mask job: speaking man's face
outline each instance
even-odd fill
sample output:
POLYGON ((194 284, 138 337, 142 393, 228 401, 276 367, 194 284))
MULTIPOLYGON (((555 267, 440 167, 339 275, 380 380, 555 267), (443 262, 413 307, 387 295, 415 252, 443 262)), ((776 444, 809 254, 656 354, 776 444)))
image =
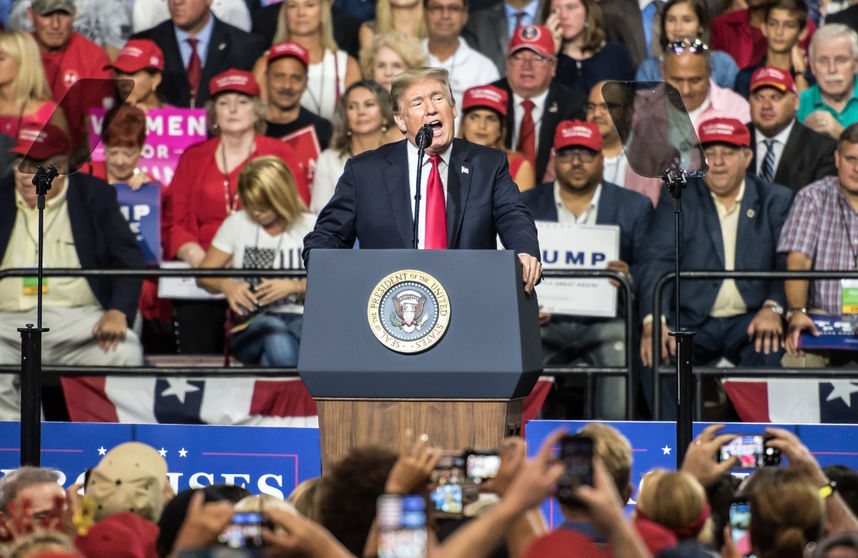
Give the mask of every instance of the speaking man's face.
POLYGON ((415 137, 417 133, 424 124, 431 125, 434 134, 432 144, 426 149, 426 153, 431 156, 443 153, 452 142, 454 135, 454 124, 456 116, 456 111, 450 91, 442 83, 432 79, 425 79, 415 83, 404 92, 399 101, 398 111, 393 115, 398 127, 406 136, 409 142, 415 143, 415 137))

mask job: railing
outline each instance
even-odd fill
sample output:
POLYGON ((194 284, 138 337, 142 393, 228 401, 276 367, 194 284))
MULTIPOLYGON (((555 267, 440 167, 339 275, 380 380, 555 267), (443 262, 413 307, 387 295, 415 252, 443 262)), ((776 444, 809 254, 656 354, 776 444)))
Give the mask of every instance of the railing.
MULTIPOLYGON (((681 271, 680 281, 690 280, 695 281, 717 279, 754 280, 839 280, 845 278, 858 279, 858 271, 681 271)), ((656 420, 661 420, 661 378, 675 373, 675 368, 659 366, 661 351, 661 328, 655 326, 661 321, 663 292, 668 283, 675 283, 675 272, 667 272, 656 282, 653 293, 653 341, 652 350, 654 364, 652 377, 653 389, 653 415, 656 420)), ((815 378, 832 376, 831 370, 826 368, 792 368, 738 367, 725 369, 708 366, 695 366, 693 370, 695 376, 714 375, 720 376, 802 378, 815 378)), ((695 401, 696 417, 699 421, 702 413, 702 403, 701 382, 696 382, 695 401)))
MULTIPOLYGON (((594 378, 598 376, 624 376, 626 380, 626 397, 625 414, 627 419, 634 417, 638 383, 634 362, 636 346, 634 342, 635 305, 631 282, 625 274, 611 270, 545 270, 545 278, 608 278, 617 281, 626 301, 625 331, 626 335, 625 367, 549 367, 545 370, 553 375, 584 375, 586 384, 585 416, 590 418, 594 416, 593 408, 594 378)), ((294 377, 298 375, 296 368, 279 368, 242 366, 233 368, 204 366, 184 367, 147 366, 129 367, 88 366, 83 370, 76 366, 58 366, 42 365, 43 376, 49 378, 65 376, 101 376, 112 375, 158 377, 174 376, 197 377, 216 375, 229 377, 250 375, 266 377, 294 377)), ((118 270, 98 269, 52 268, 44 270, 44 277, 142 277, 146 278, 169 277, 237 277, 260 276, 272 278, 304 278, 307 272, 301 270, 212 269, 124 269, 118 270)), ((0 278, 33 276, 34 272, 32 268, 0 270, 0 278)), ((13 365, 0 366, 0 374, 11 374, 20 373, 20 367, 13 365)))

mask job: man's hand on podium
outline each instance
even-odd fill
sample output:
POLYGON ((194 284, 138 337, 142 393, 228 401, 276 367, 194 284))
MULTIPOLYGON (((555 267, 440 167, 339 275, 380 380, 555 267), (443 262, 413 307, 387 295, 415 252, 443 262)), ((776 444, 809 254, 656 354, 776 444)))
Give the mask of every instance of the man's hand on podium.
POLYGON ((521 262, 522 268, 523 281, 525 286, 525 292, 530 293, 534 287, 539 281, 541 279, 543 270, 541 262, 536 258, 527 254, 520 253, 518 256, 521 262))

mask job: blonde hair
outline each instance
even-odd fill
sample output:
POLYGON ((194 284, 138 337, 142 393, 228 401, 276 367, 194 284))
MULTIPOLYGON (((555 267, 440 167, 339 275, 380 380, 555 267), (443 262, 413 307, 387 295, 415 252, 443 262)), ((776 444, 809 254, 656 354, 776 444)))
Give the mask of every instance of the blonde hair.
POLYGON ((291 503, 299 513, 316 522, 320 522, 319 503, 322 490, 323 481, 322 477, 315 477, 301 482, 293 491, 289 496, 287 501, 291 503))
POLYGON ((248 162, 239 173, 238 182, 238 192, 241 203, 246 210, 254 207, 269 208, 285 220, 287 230, 308 209, 298 195, 293 171, 278 156, 268 155, 255 158, 248 162))
POLYGON ((395 52, 403 61, 408 69, 425 66, 427 62, 427 57, 419 39, 398 31, 391 31, 381 34, 376 34, 370 43, 360 53, 360 65, 364 78, 370 80, 374 79, 374 67, 376 56, 381 49, 386 47, 395 52))
POLYGON ((632 454, 632 446, 626 437, 616 429, 608 425, 599 423, 590 423, 581 428, 578 432, 587 436, 593 440, 593 453, 601 459, 616 486, 618 493, 622 496, 631 484, 632 454))
MULTIPOLYGON (((637 509, 649 519, 675 532, 691 524, 701 516, 708 502, 705 490, 696 478, 686 472, 655 469, 646 474, 641 481, 636 504, 637 509)), ((708 518, 696 536, 697 540, 705 543, 712 540, 712 521, 708 518)))
POLYGON ((440 83, 447 99, 450 104, 455 107, 455 100, 452 93, 449 81, 449 74, 446 69, 436 68, 422 67, 410 69, 400 74, 393 78, 391 88, 390 95, 392 104, 393 112, 398 113, 400 109, 399 105, 401 98, 409 88, 420 81, 429 80, 435 81, 440 83))
POLYGON ((5 30, 0 33, 0 49, 14 59, 19 69, 13 85, 13 93, 18 104, 25 106, 29 100, 47 101, 51 99, 52 94, 47 82, 45 71, 38 46, 36 42, 31 35, 19 30, 5 30))
MULTIPOLYGON (((321 16, 320 29, 320 39, 323 49, 336 53, 339 49, 333 34, 333 27, 331 10, 330 6, 326 0, 315 0, 319 3, 321 16)), ((274 37, 271 44, 276 44, 280 42, 292 40, 288 26, 287 5, 288 0, 283 0, 277 18, 277 25, 274 37)))
POLYGON ((749 497, 751 517, 750 522, 750 535, 752 548, 759 558, 801 558, 807 543, 820 539, 824 520, 824 506, 816 488, 803 473, 784 469, 760 470, 755 476, 759 476, 749 497))
POLYGON ((298 514, 296 508, 289 502, 268 494, 259 494, 244 497, 235 504, 234 511, 242 513, 249 512, 263 512, 267 509, 279 509, 287 511, 294 514, 298 514))
MULTIPOLYGON (((214 136, 219 136, 221 132, 217 119, 215 105, 217 97, 221 94, 232 93, 244 94, 239 92, 229 91, 225 91, 206 100, 204 104, 204 108, 206 112, 207 126, 210 134, 214 136)), ((254 125, 254 129, 257 134, 264 135, 267 128, 266 113, 267 115, 267 102, 260 97, 245 95, 252 99, 256 118, 254 125)))
MULTIPOLYGON (((393 26, 392 9, 390 4, 390 0, 378 0, 376 5, 375 26, 374 30, 376 34, 382 34, 394 30, 393 26)), ((419 39, 426 38, 428 34, 425 22, 423 0, 416 1, 416 5, 412 17, 416 19, 419 23, 417 37, 419 39)))

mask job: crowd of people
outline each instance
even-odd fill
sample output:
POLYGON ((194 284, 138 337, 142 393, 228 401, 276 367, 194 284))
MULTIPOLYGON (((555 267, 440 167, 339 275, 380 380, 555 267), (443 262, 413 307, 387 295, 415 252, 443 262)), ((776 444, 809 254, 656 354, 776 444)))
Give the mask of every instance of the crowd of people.
POLYGON ((460 513, 452 514, 437 506, 433 495, 444 482, 456 482, 440 475, 453 451, 433 446, 426 435, 415 437, 410 429, 403 433, 400 452, 372 446, 354 448, 321 476, 301 482, 285 500, 269 495, 252 495, 242 486, 224 484, 190 488, 175 494, 167 478, 167 463, 157 450, 139 442, 120 443, 83 474, 83 482, 62 488, 57 470, 27 466, 7 472, 0 482, 0 555, 10 558, 126 556, 136 558, 258 556, 433 558, 478 557, 541 558, 619 556, 626 558, 675 557, 844 558, 858 556, 858 521, 854 515, 858 472, 843 466, 821 467, 806 446, 791 432, 777 428, 766 429, 766 448, 784 455, 790 464, 757 468, 742 480, 728 472, 738 464, 739 455, 722 461, 715 456, 738 435, 720 433, 721 425, 710 425, 693 440, 678 471, 655 469, 633 476, 633 448, 623 434, 605 423, 589 423, 572 436, 560 429, 548 435, 539 448, 529 451, 523 438, 508 438, 493 450, 497 464, 469 472, 482 480, 460 513), (550 531, 539 506, 548 498, 557 498, 562 520, 550 531), (563 449, 584 442, 585 454, 563 449))
MULTIPOLYGON (((616 318, 540 314, 546 364, 622 366, 627 350, 635 353, 647 402, 653 401, 651 367, 675 354, 674 339, 666 334, 677 318, 696 331, 694 362, 768 366, 835 365, 852 360, 850 354, 803 351, 800 335, 819 333, 810 315, 852 313, 852 284, 835 281, 724 280, 689 284, 680 309, 665 303, 660 324, 653 324, 653 285, 672 268, 672 205, 657 178, 623 148, 653 131, 635 128, 634 93, 616 82, 664 80, 676 88, 707 159, 709 174, 689 180, 683 204, 683 268, 714 271, 855 270, 858 266, 854 238, 858 238, 858 34, 848 5, 799 0, 753 0, 725 4, 719 13, 702 0, 677 0, 621 5, 619 0, 505 0, 492 3, 444 0, 358 2, 313 0, 255 1, 168 0, 165 7, 143 1, 15 0, 0 34, 0 136, 6 178, 0 181, 2 269, 35 266, 36 237, 33 163, 53 163, 63 171, 48 194, 45 233, 48 267, 138 268, 173 259, 195 267, 303 269, 309 247, 302 237, 323 228, 328 246, 350 247, 367 220, 353 217, 374 190, 349 180, 349 163, 375 165, 372 154, 396 142, 413 143, 406 87, 427 79, 443 86, 431 109, 451 116, 449 133, 504 154, 497 162, 522 193, 504 191, 504 200, 539 221, 620 227, 620 256, 607 267, 631 277, 637 304, 621 303, 616 318), (164 109, 205 109, 208 137, 186 148, 166 180, 141 170, 140 156, 146 152, 147 118, 164 109), (104 161, 89 158, 95 110, 103 110, 104 161), (632 313, 637 327, 632 339, 624 338, 623 317, 632 313), (653 353, 653 327, 659 327, 662 346, 653 353), (427 66, 443 73, 416 73, 427 66)), ((43 291, 51 334, 45 337, 45 363, 139 365, 147 352, 170 350, 192 355, 228 352, 247 364, 290 367, 298 362, 305 282, 300 280, 200 279, 199 286, 223 299, 161 300, 154 280, 52 277, 43 291)), ((17 327, 31 321, 37 288, 32 278, 0 280, 0 364, 20 362, 17 327)), ((577 379, 559 379, 545 416, 572 417, 580 410, 577 379)), ((596 410, 601 418, 622 417, 623 378, 599 379, 596 410)), ((17 417, 17 379, 0 376, 0 419, 17 417)), ((443 183, 457 158, 458 148, 436 154, 443 183)), ((395 205, 387 238, 405 230, 405 204, 395 205)), ((513 239, 512 224, 480 231, 479 247, 490 247, 489 233, 513 239)), ((665 381, 663 399, 669 412, 675 389, 665 381)), ((530 245, 519 254, 539 260, 539 250, 530 245)), ((717 383, 704 390, 707 397, 720 397, 717 383)))

